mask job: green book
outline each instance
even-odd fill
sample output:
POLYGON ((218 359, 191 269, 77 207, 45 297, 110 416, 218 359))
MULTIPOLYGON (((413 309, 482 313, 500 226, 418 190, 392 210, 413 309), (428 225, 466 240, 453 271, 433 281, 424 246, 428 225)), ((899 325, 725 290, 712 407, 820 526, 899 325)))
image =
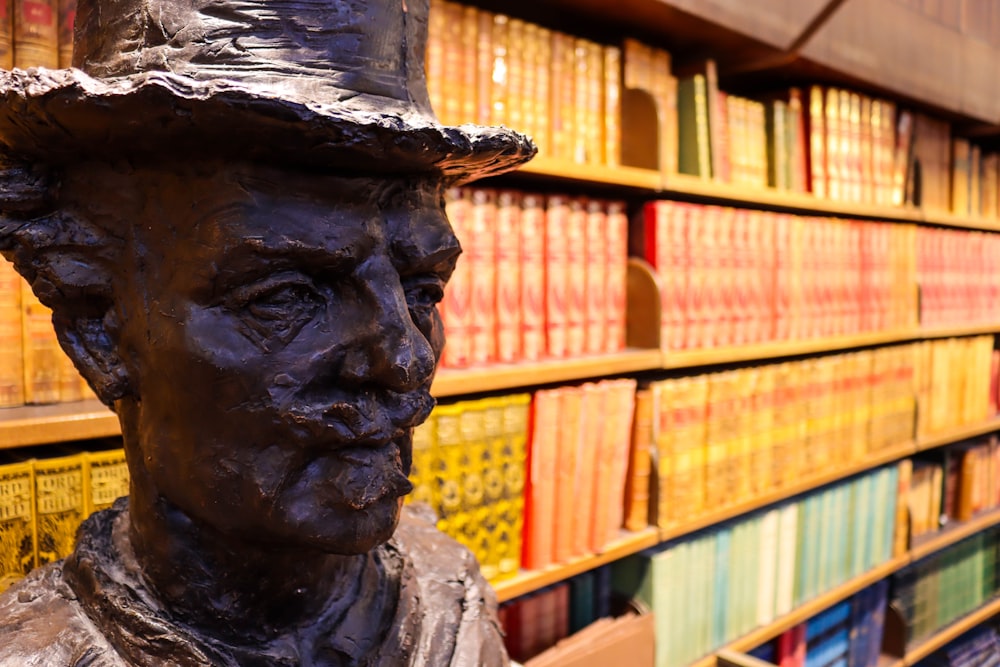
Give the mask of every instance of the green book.
POLYGON ((689 77, 683 78, 678 82, 677 95, 678 139, 678 172, 707 179, 712 177, 709 131, 707 88, 705 76, 700 73, 689 77))

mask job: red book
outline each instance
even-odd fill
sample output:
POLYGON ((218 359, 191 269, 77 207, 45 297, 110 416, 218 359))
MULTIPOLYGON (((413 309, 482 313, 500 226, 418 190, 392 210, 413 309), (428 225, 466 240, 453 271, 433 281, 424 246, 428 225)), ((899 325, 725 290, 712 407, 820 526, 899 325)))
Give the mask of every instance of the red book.
POLYGON ((579 357, 586 351, 586 340, 587 262, 586 235, 587 225, 587 212, 585 200, 573 197, 569 202, 569 212, 567 220, 567 230, 565 240, 567 269, 566 356, 579 357))
POLYGON ((607 222, 606 265, 608 307, 607 314, 607 332, 605 342, 605 351, 612 353, 624 350, 626 346, 627 267, 628 263, 628 220, 625 203, 621 201, 610 201, 607 206, 607 222))
POLYGON ((669 349, 672 341, 681 304, 675 304, 675 291, 684 276, 672 266, 672 254, 676 251, 672 244, 672 225, 679 205, 674 202, 663 200, 649 202, 645 205, 643 214, 644 230, 644 258, 655 269, 661 284, 660 300, 661 304, 660 338, 662 347, 669 349))
POLYGON ((545 356, 546 319, 545 304, 545 271, 546 267, 545 244, 545 226, 546 218, 542 196, 526 192, 521 199, 520 242, 520 319, 521 333, 520 350, 522 359, 526 361, 538 361, 545 356))
MULTIPOLYGON (((439 308, 444 327, 446 342, 441 361, 441 367, 460 368, 469 366, 471 343, 470 331, 472 314, 471 291, 471 261, 467 254, 460 258, 444 292, 444 297, 439 308)), ((468 240, 469 234, 471 210, 471 197, 468 190, 455 188, 448 191, 446 198, 446 212, 455 235, 464 247, 468 240)))
POLYGON ((586 269, 585 340, 585 351, 589 354, 600 354, 607 349, 607 327, 609 316, 606 255, 608 222, 605 202, 592 199, 587 202, 586 232, 585 236, 586 256, 585 265, 586 269))
POLYGON ((693 205, 684 221, 688 253, 688 282, 685 298, 685 349, 699 349, 703 346, 704 338, 703 331, 708 269, 708 230, 712 227, 705 221, 711 217, 707 206, 693 205))
POLYGON ((555 471, 556 502, 555 515, 559 518, 554 524, 554 562, 565 562, 574 555, 573 523, 570 519, 578 507, 579 499, 585 492, 580 486, 580 474, 579 469, 583 431, 583 390, 579 387, 563 387, 557 390, 559 403, 559 423, 556 435, 556 460, 558 464, 555 471))
POLYGON ((773 223, 773 234, 774 258, 773 273, 770 277, 771 286, 773 326, 769 338, 773 340, 788 340, 792 338, 792 315, 791 311, 793 287, 793 271, 791 251, 791 218, 785 214, 774 214, 773 223))
POLYGON ((730 217, 731 231, 730 257, 732 277, 729 283, 730 340, 732 345, 744 345, 757 340, 757 315, 753 310, 758 288, 756 270, 757 258, 750 254, 758 249, 752 248, 751 235, 751 225, 749 211, 742 209, 733 209, 730 217))
POLYGON ((568 301, 569 297, 568 274, 569 253, 567 245, 567 235, 569 227, 569 198, 561 195, 552 195, 547 198, 545 229, 545 302, 546 324, 546 349, 548 357, 563 358, 567 356, 568 312, 568 301))
POLYGON ((496 342, 495 333, 496 311, 496 238, 497 196, 494 190, 477 188, 472 190, 472 206, 469 231, 465 251, 471 265, 472 303, 472 319, 470 324, 471 340, 470 358, 473 365, 489 364, 496 360, 496 342))
POLYGON ((511 363, 520 360, 522 327, 520 302, 521 292, 520 223, 521 219, 519 193, 507 190, 498 192, 495 232, 496 277, 495 281, 496 295, 496 361, 502 363, 511 363))
POLYGON ((525 490, 525 506, 523 552, 522 564, 529 569, 543 568, 553 563, 555 523, 556 487, 555 481, 557 464, 557 436, 559 425, 559 409, 560 395, 558 390, 541 390, 535 393, 532 403, 531 422, 527 463, 528 477, 525 490))

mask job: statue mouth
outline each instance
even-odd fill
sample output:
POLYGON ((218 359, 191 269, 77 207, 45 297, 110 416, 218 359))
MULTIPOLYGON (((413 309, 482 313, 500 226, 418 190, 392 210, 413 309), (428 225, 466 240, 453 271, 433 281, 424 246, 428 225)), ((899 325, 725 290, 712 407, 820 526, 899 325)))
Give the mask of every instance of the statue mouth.
POLYGON ((355 510, 363 510, 385 499, 401 497, 413 491, 413 486, 404 473, 402 459, 402 450, 411 446, 409 433, 402 433, 387 441, 369 440, 336 449, 336 457, 344 464, 337 473, 333 481, 340 488, 343 499, 349 507, 355 510))

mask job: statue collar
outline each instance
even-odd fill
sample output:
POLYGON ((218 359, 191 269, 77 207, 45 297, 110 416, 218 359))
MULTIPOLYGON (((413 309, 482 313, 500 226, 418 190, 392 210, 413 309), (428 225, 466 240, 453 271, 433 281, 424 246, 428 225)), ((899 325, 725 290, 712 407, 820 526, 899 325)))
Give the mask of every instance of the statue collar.
POLYGON ((412 660, 413 638, 420 633, 417 626, 419 598, 399 596, 401 582, 412 578, 412 565, 400 555, 392 541, 371 551, 359 566, 356 590, 379 591, 375 596, 359 596, 353 600, 333 600, 310 627, 266 641, 239 645, 199 633, 178 619, 172 618, 145 584, 128 537, 128 500, 120 499, 113 509, 95 514, 82 526, 76 550, 63 566, 63 577, 74 591, 86 613, 129 664, 152 667, 167 664, 183 667, 347 667, 390 664, 407 665, 412 660), (373 618, 382 618, 384 641, 367 646, 353 638, 364 634, 351 629, 368 628, 373 618))

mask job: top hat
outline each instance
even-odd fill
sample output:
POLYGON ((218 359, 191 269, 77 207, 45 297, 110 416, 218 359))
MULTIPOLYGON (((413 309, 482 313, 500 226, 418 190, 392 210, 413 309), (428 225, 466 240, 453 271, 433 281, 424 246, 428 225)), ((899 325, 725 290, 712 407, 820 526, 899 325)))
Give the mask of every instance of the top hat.
POLYGON ((532 157, 536 149, 528 137, 504 128, 442 126, 435 118, 428 99, 423 63, 427 34, 428 0, 78 0, 73 68, 0 71, 0 154, 33 163, 64 164, 91 158, 142 157, 146 159, 196 157, 206 152, 238 159, 265 160, 355 173, 402 174, 438 173, 451 182, 458 183, 511 170, 532 157))

